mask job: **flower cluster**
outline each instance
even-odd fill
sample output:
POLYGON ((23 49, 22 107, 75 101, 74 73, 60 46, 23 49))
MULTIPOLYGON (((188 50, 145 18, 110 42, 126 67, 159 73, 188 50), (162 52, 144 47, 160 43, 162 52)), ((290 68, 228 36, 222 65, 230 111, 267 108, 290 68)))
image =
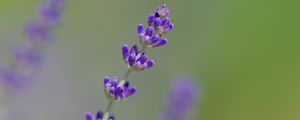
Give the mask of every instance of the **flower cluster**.
POLYGON ((110 79, 109 77, 105 77, 103 81, 106 95, 112 100, 114 101, 118 101, 123 100, 134 94, 136 92, 136 88, 134 87, 129 87, 129 81, 125 81, 124 83, 120 83, 120 81, 117 77, 113 77, 110 79))
POLYGON ((22 47, 18 47, 18 48, 14 50, 13 57, 14 55, 14 61, 10 68, 4 68, 0 70, 0 80, 8 87, 19 89, 20 88, 29 88, 28 83, 32 81, 32 77, 39 69, 42 63, 43 47, 47 41, 51 40, 52 32, 55 26, 57 26, 61 18, 62 10, 65 0, 47 0, 41 7, 38 11, 38 17, 40 18, 29 22, 25 27, 25 34, 29 39, 31 43, 31 46, 22 47))
POLYGON ((165 5, 162 5, 158 7, 155 13, 150 14, 148 18, 148 26, 145 30, 143 24, 138 24, 137 29, 137 33, 141 44, 142 44, 146 47, 150 48, 163 46, 167 44, 168 42, 169 41, 165 38, 160 37, 164 34, 169 32, 174 29, 174 25, 170 22, 170 18, 169 17, 171 12, 170 12, 169 8, 165 5))
MULTIPOLYGON (((90 112, 86 113, 86 120, 103 120, 104 113, 102 111, 98 111, 100 112, 97 112, 96 116, 95 116, 91 113, 90 112)), ((112 115, 110 115, 108 119, 109 120, 115 120, 115 117, 112 115)))
POLYGON ((47 0, 46 3, 43 4, 38 11, 38 15, 39 19, 34 21, 29 22, 25 28, 25 32, 32 42, 34 42, 34 44, 42 44, 51 40, 52 39, 51 36, 53 27, 58 26, 61 19, 61 18, 63 6, 65 2, 65 0, 47 0))
POLYGON ((136 71, 140 71, 145 69, 152 68, 154 65, 154 60, 150 60, 146 54, 144 53, 146 52, 139 53, 137 45, 133 45, 130 50, 127 44, 124 44, 122 47, 122 52, 123 58, 125 62, 131 70, 136 71))
MULTIPOLYGON (((148 19, 148 26, 146 30, 144 32, 144 28, 142 24, 138 24, 137 30, 138 36, 143 47, 139 50, 138 45, 133 45, 131 48, 126 44, 123 45, 121 51, 122 49, 122 55, 123 59, 128 66, 130 72, 131 71, 140 71, 151 68, 153 67, 155 63, 154 60, 149 59, 149 58, 145 52, 146 47, 158 47, 163 46, 167 44, 167 40, 166 38, 162 38, 162 35, 170 31, 174 28, 174 26, 170 21, 170 12, 169 8, 165 5, 163 4, 157 8, 156 12, 151 14, 148 19)), ((130 95, 126 95, 126 88, 128 88, 123 86, 123 85, 127 85, 123 83, 128 83, 129 85, 129 81, 124 82, 124 80, 123 79, 121 85, 112 86, 111 82, 105 78, 104 83, 105 88, 105 92, 109 99, 111 99, 119 101, 124 99, 132 95, 136 92, 136 88, 132 94, 130 91, 130 95), (119 90, 123 91, 120 94, 119 90), (105 84, 109 83, 109 85, 105 84)), ((117 79, 116 78, 113 84, 119 83, 117 79)))
POLYGON ((98 120, 98 119, 102 120, 102 115, 104 120, 110 120, 109 114, 113 103, 125 100, 136 93, 136 87, 129 87, 129 82, 127 78, 131 71, 140 71, 151 68, 155 65, 154 60, 150 59, 147 55, 145 51, 146 48, 151 48, 163 46, 167 44, 168 40, 161 36, 166 33, 171 31, 175 26, 170 22, 170 10, 166 5, 162 5, 157 8, 156 12, 150 15, 148 19, 148 26, 145 30, 143 24, 138 24, 137 31, 139 40, 142 45, 142 47, 140 50, 136 44, 130 47, 126 44, 123 45, 121 49, 123 59, 127 65, 128 69, 124 76, 123 80, 120 80, 116 77, 108 78, 110 77, 105 77, 103 81, 104 81, 104 91, 109 101, 109 106, 108 104, 107 110, 104 114, 104 117, 101 112, 101 117, 93 117, 89 112, 86 118, 88 120, 98 120))
POLYGON ((187 120, 189 117, 191 110, 193 110, 194 106, 198 103, 200 91, 200 87, 190 78, 188 77, 180 77, 176 79, 171 88, 168 96, 166 100, 164 111, 158 119, 159 120, 187 120))

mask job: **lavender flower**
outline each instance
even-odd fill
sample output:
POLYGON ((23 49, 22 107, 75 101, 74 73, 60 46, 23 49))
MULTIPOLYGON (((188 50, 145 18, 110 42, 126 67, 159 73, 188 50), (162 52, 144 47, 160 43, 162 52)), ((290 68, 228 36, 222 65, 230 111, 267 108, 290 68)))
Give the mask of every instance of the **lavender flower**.
POLYGON ((178 78, 173 84, 170 91, 169 95, 166 100, 165 106, 165 110, 159 118, 158 120, 184 120, 188 119, 189 116, 191 111, 193 110, 193 108, 197 103, 199 99, 199 93, 200 95, 199 89, 200 89, 198 85, 194 81, 189 78, 185 77, 180 77, 182 78, 178 78))
POLYGON ((148 25, 153 27, 155 31, 155 33, 161 35, 166 33, 169 32, 174 29, 174 25, 169 21, 171 20, 167 17, 162 18, 157 16, 157 13, 153 13, 155 14, 150 14, 148 18, 148 25))
POLYGON ((30 88, 32 81, 33 80, 29 77, 21 74, 11 69, 4 69, 0 70, 0 80, 5 86, 14 90, 24 90, 30 88))
POLYGON ((138 24, 137 29, 137 33, 141 44, 148 48, 164 46, 165 45, 168 43, 168 40, 165 38, 160 37, 162 36, 162 35, 167 33, 174 29, 174 25, 170 22, 169 14, 170 16, 170 10, 167 6, 163 4, 157 8, 156 12, 149 15, 148 18, 148 26, 145 30, 143 24, 138 24))
POLYGON ((31 22, 27 24, 25 28, 25 32, 26 34, 32 42, 36 43, 40 43, 49 42, 47 41, 51 40, 50 30, 47 25, 46 27, 45 25, 38 22, 31 22))
POLYGON ((60 22, 60 19, 62 14, 61 10, 62 11, 63 6, 65 2, 65 0, 49 0, 43 5, 42 5, 38 12, 40 17, 44 22, 48 24, 53 25, 58 24, 56 23, 60 22))
POLYGON ((13 88, 23 88, 20 86, 24 85, 24 87, 31 83, 34 75, 39 70, 42 60, 42 51, 45 44, 44 43, 48 42, 51 40, 53 27, 59 24, 55 22, 61 18, 63 4, 65 0, 47 0, 47 1, 39 10, 39 16, 43 19, 34 20, 25 25, 24 29, 25 31, 25 35, 29 38, 31 43, 31 47, 29 48, 19 48, 14 51, 14 60, 12 65, 8 68, 3 70, 0 75, 1 81, 5 84, 12 84, 7 86, 16 86, 13 88), (12 82, 13 83, 8 83, 8 82, 12 82), (26 79, 31 79, 29 80, 26 79))
POLYGON ((131 49, 129 51, 129 48, 127 44, 125 44, 122 46, 122 50, 123 58, 125 62, 128 66, 131 69, 129 70, 140 71, 146 69, 152 68, 154 65, 154 60, 150 60, 146 54, 144 53, 146 52, 140 53, 139 54, 138 47, 137 45, 133 45, 131 49))
POLYGON ((159 16, 164 17, 168 17, 171 13, 171 12, 167 5, 164 4, 162 5, 158 7, 157 6, 156 12, 159 16))
POLYGON ((138 24, 137 29, 137 31, 140 42, 141 43, 146 47, 151 48, 156 47, 160 47, 166 45, 168 42, 169 41, 165 38, 161 38, 159 34, 155 34, 154 32, 155 32, 153 27, 152 26, 148 26, 146 30, 144 32, 144 28, 143 24, 138 24))
POLYGON ((29 50, 28 48, 19 48, 15 50, 15 54, 14 52, 16 62, 19 69, 19 72, 21 72, 27 75, 31 75, 33 73, 38 70, 41 64, 41 54, 37 53, 39 52, 29 50))
MULTIPOLYGON (((92 115, 93 114, 89 112, 87 113, 86 114, 86 120, 103 120, 104 113, 101 111, 99 111, 96 116, 92 115)), ((112 115, 110 115, 108 120, 115 120, 115 117, 112 115)))
MULTIPOLYGON (((145 30, 143 24, 138 24, 137 28, 137 32, 140 43, 144 46, 139 50, 138 45, 134 45, 130 48, 126 43, 122 47, 122 53, 123 59, 128 66, 129 69, 125 72, 124 77, 125 80, 119 80, 116 76, 111 79, 108 77, 104 77, 104 83, 105 93, 109 101, 109 103, 105 112, 104 116, 102 115, 104 120, 109 120, 110 113, 114 102, 124 100, 130 96, 136 93, 136 87, 129 87, 129 81, 125 81, 128 77, 131 71, 140 71, 154 67, 154 61, 148 58, 145 52, 145 48, 151 48, 158 47, 166 45, 168 41, 166 38, 162 38, 162 35, 172 30, 174 26, 170 21, 168 17, 170 15, 170 11, 166 5, 161 5, 163 6, 158 7, 155 13, 150 16, 149 15, 148 26, 145 30)), ((94 120, 98 117, 94 118, 89 112, 87 115, 87 120, 94 120)))
POLYGON ((111 79, 108 77, 104 77, 103 83, 104 82, 105 93, 110 100, 115 101, 120 101, 124 100, 133 95, 136 93, 136 87, 129 87, 129 81, 126 81, 123 83, 120 82, 117 77, 112 77, 111 79))

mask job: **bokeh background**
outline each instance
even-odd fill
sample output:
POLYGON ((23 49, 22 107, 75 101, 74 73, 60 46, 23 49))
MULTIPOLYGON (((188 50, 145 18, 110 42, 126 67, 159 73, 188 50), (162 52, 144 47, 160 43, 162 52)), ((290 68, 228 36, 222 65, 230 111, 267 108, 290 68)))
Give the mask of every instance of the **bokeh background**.
MULTIPOLYGON (((161 48, 149 50, 149 54, 157 63, 153 69, 137 73, 133 73, 130 77, 134 85, 139 87, 138 94, 125 102, 114 106, 114 112, 120 120, 153 120, 161 112, 163 101, 173 78, 180 75, 190 75, 195 77, 197 82, 202 85, 202 93, 201 102, 198 107, 193 120, 300 120, 300 46, 299 1, 295 0, 280 1, 276 0, 171 0, 167 1, 151 0, 69 0, 65 9, 64 22, 55 32, 55 41, 49 44, 45 53, 45 64, 37 76, 37 80, 31 92, 25 92, 15 97, 16 102, 11 102, 11 97, 1 88, 0 106, 1 118, 10 112, 12 108, 16 109, 14 119, 31 120, 83 120, 85 112, 90 111, 95 112, 106 107, 107 102, 102 91, 102 79, 104 75, 114 76, 112 75, 122 76, 126 68, 120 56, 120 46, 125 43, 133 44, 138 41, 135 31, 137 23, 146 23, 147 15, 155 10, 156 6, 165 3, 169 5, 173 11, 172 20, 175 25, 175 30, 168 34, 169 45, 161 48)), ((28 21, 36 18, 36 8, 43 0, 0 0, 0 66, 6 66, 11 63, 11 48, 17 45, 29 44, 22 32, 24 26, 28 21)))

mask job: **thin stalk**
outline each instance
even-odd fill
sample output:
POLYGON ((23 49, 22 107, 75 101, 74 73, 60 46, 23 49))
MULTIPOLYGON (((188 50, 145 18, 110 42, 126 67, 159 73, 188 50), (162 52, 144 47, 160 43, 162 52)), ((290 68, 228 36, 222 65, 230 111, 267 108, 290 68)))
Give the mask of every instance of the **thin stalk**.
MULTIPOLYGON (((109 103, 106 109, 106 111, 103 117, 103 120, 109 120, 109 118, 114 102, 115 101, 109 100, 109 103)), ((120 81, 119 86, 123 86, 125 82, 128 78, 132 70, 129 68, 125 73, 122 80, 120 81)), ((144 45, 138 53, 143 53, 146 49, 146 48, 144 45)))
POLYGON ((113 101, 110 100, 108 105, 106 109, 106 111, 104 115, 103 120, 109 120, 110 113, 112 109, 113 105, 113 101))

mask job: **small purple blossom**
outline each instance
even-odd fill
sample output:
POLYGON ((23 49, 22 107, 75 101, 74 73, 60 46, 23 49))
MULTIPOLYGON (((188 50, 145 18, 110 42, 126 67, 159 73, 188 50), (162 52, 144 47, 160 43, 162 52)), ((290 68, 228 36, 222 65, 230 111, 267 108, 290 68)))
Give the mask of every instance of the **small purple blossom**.
MULTIPOLYGON (((96 116, 95 117, 92 113, 88 112, 86 114, 86 120, 103 120, 104 113, 101 111, 97 112, 96 116)), ((115 120, 115 117, 112 115, 110 115, 108 119, 109 120, 115 120)))
POLYGON ((26 87, 30 84, 32 84, 33 77, 40 68, 42 62, 43 48, 46 42, 51 41, 52 35, 53 27, 59 24, 55 21, 61 18, 63 4, 65 0, 48 0, 39 10, 39 17, 43 19, 32 20, 24 26, 24 33, 29 39, 31 43, 31 48, 19 48, 15 50, 13 54, 14 56, 14 60, 12 64, 9 69, 5 69, 1 71, 0 76, 1 81, 5 84, 12 88, 20 88, 26 87))
POLYGON ((174 23, 173 25, 170 21, 170 18, 166 17, 162 18, 161 17, 157 17, 156 14, 150 14, 148 18, 148 25, 153 27, 155 31, 156 34, 162 35, 169 32, 174 29, 174 23))
POLYGON ((127 44, 125 44, 122 46, 122 50, 123 58, 125 62, 131 70, 138 71, 140 71, 146 69, 152 68, 154 65, 154 60, 150 60, 146 54, 144 53, 146 52, 140 53, 139 54, 138 47, 137 45, 133 45, 130 50, 127 44))
POLYGON ((17 64, 16 64, 19 69, 21 69, 21 72, 23 73, 27 72, 25 73, 32 73, 36 71, 40 67, 41 63, 41 56, 38 52, 30 50, 27 48, 18 48, 14 51, 15 59, 17 64))
POLYGON ((159 16, 163 17, 167 17, 170 16, 171 12, 167 5, 163 4, 161 6, 157 7, 156 12, 159 16))
POLYGON ((196 105, 198 103, 200 91, 199 92, 200 89, 196 82, 187 77, 180 77, 182 78, 177 78, 171 87, 170 93, 169 94, 166 100, 165 106, 165 110, 159 118, 158 120, 185 120, 189 118, 190 113, 196 105))
POLYGON ((43 24, 42 24, 38 22, 30 22, 30 24, 29 22, 25 28, 25 32, 26 34, 29 38, 31 40, 35 43, 39 43, 48 42, 50 39, 51 41, 51 33, 48 27, 43 24))
POLYGON ((168 42, 169 41, 165 38, 161 38, 159 34, 155 34, 154 28, 152 26, 148 26, 146 30, 144 30, 144 28, 142 24, 138 24, 137 29, 137 31, 140 42, 141 43, 146 47, 150 48, 159 47, 166 45, 168 42))
POLYGON ((65 2, 65 0, 49 0, 43 5, 42 5, 38 12, 40 17, 44 22, 48 24, 53 25, 57 24, 60 20, 62 13, 62 9, 65 2))
POLYGON ((139 38, 140 43, 144 46, 150 48, 156 47, 160 47, 165 45, 169 42, 168 41, 166 38, 162 38, 162 35, 167 33, 173 30, 174 29, 174 25, 171 21, 169 17, 171 12, 170 13, 170 9, 167 6, 163 4, 164 5, 159 6, 156 11, 155 13, 151 13, 148 17, 148 25, 145 29, 143 24, 138 24, 137 27, 137 34, 139 38))
POLYGON ((4 69, 0 70, 0 80, 3 84, 9 88, 11 88, 13 90, 25 90, 29 88, 30 88, 31 85, 33 81, 32 82, 32 78, 31 80, 30 77, 23 75, 19 73, 18 72, 11 69, 4 69))
POLYGON ((125 81, 124 83, 121 83, 119 79, 116 77, 112 77, 110 80, 110 77, 104 77, 103 82, 104 82, 104 86, 105 90, 104 90, 107 96, 110 100, 116 101, 120 101, 124 100, 133 95, 136 93, 136 87, 129 87, 129 81, 125 81))

